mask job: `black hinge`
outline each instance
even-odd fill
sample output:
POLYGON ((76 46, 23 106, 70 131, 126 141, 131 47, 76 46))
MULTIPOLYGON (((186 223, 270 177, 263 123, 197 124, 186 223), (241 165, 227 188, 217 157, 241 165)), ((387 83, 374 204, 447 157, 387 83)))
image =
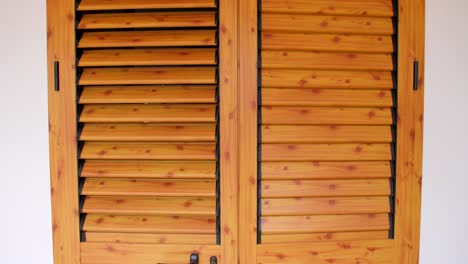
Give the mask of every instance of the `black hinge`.
POLYGON ((58 61, 54 61, 54 89, 55 91, 59 91, 60 90, 59 77, 59 63, 58 61))
POLYGON ((413 77, 413 90, 416 91, 419 89, 419 64, 418 60, 415 60, 413 66, 413 72, 414 76, 413 77))
POLYGON ((190 264, 199 264, 199 255, 196 253, 192 253, 190 257, 190 264))

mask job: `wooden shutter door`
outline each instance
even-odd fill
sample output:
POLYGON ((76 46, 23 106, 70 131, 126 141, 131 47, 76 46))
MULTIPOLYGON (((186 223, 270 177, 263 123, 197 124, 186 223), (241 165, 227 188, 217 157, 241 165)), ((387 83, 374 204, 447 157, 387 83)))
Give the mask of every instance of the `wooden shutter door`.
POLYGON ((233 114, 237 101, 236 46, 231 43, 237 33, 235 5, 228 1, 196 0, 157 1, 151 0, 127 1, 87 0, 75 1, 56 0, 49 2, 49 45, 50 63, 55 63, 57 80, 51 79, 50 95, 51 107, 52 184, 53 188, 55 263, 143 263, 215 263, 219 261, 235 263, 236 247, 231 248, 236 232, 236 139, 237 119, 233 114))
POLYGON ((421 34, 414 32, 422 16, 424 1, 360 0, 264 0, 254 1, 240 0, 240 53, 241 61, 240 82, 241 112, 240 149, 241 179, 240 215, 245 221, 240 227, 240 262, 264 264, 279 263, 377 263, 417 263, 419 219, 420 175, 418 152, 420 147, 421 114, 421 89, 417 74, 413 88, 413 62, 421 58, 421 34))

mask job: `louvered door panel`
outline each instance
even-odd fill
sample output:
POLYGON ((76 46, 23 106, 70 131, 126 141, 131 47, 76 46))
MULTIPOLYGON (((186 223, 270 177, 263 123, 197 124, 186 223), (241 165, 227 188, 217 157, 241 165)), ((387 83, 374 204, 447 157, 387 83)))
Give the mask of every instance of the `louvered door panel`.
MULTIPOLYGON (((261 5, 259 41, 260 46, 259 91, 259 180, 259 241, 265 245, 258 254, 258 263, 327 263, 318 260, 321 253, 293 256, 288 252, 274 252, 267 244, 284 243, 311 243, 315 241, 328 241, 388 239, 393 224, 392 181, 395 115, 395 64, 393 58, 395 54, 393 4, 391 0, 368 1, 308 1, 304 0, 288 1, 263 0, 261 5)), ((370 263, 382 263, 358 254, 349 256, 366 259, 370 263)))
MULTIPOLYGON (((82 201, 83 237, 85 242, 108 243, 175 244, 214 245, 217 241, 217 156, 218 140, 217 134, 218 49, 216 7, 214 1, 114 1, 82 0, 78 6, 77 31, 79 110, 80 175, 82 179, 81 196, 82 201)), ((100 261, 106 261, 102 253, 100 261)))

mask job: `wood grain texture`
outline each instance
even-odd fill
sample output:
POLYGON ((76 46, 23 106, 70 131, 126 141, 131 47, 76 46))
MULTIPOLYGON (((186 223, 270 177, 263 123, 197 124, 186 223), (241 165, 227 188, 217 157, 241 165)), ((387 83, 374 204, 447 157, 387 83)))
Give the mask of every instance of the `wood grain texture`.
POLYGON ((88 178, 84 184, 82 192, 83 195, 98 196, 146 196, 169 197, 215 197, 215 182, 211 180, 192 180, 146 179, 114 179, 88 178))
POLYGON ((215 160, 215 143, 165 143, 143 142, 86 142, 82 150, 80 158, 83 159, 106 159, 108 160, 125 159, 172 160, 215 160))
POLYGON ((152 84, 215 84, 215 67, 142 67, 140 68, 84 68, 79 83, 81 85, 126 85, 139 84, 143 85, 152 84))
POLYGON ((216 245, 160 245, 138 244, 112 243, 95 243, 87 242, 85 243, 81 243, 81 264, 126 264, 130 263, 147 264, 155 264, 155 259, 161 263, 188 263, 190 255, 193 253, 199 253, 200 264, 209 264, 209 260, 211 256, 217 256, 218 260, 221 258, 221 247, 216 245))
MULTIPOLYGON (((79 209, 78 192, 76 128, 76 75, 74 71, 75 65, 75 36, 74 23, 75 12, 74 1, 56 0, 47 0, 47 39, 48 97, 48 117, 50 160, 50 189, 52 208, 52 219, 51 228, 53 240, 53 255, 55 264, 80 264, 80 248, 79 217, 77 213, 79 209), (60 92, 55 91, 54 64, 55 60, 59 62, 59 68, 60 92)), ((26 167, 29 161, 25 160, 26 167)), ((30 217, 30 221, 36 220, 30 217)), ((50 212, 42 212, 47 214, 50 212)))
POLYGON ((80 58, 78 66, 83 67, 112 66, 155 66, 164 65, 168 66, 175 65, 215 65, 215 49, 209 48, 202 49, 196 48, 173 48, 151 49, 147 48, 145 49, 128 49, 84 50, 82 55, 80 58))
POLYGON ((173 46, 212 46, 216 45, 215 38, 215 30, 161 30, 159 31, 128 31, 84 32, 78 44, 78 48, 98 48, 121 47, 133 47, 162 46, 166 47, 173 46))
POLYGON ((323 162, 314 161, 312 162, 262 162, 262 178, 278 180, 283 179, 363 179, 386 178, 390 178, 391 174, 390 161, 341 161, 323 162))
POLYGON ((78 8, 79 11, 94 10, 107 10, 130 9, 153 9, 176 8, 208 8, 215 7, 215 0, 179 0, 175 1, 167 0, 160 0, 156 1, 150 0, 82 0, 78 8))
POLYGON ((284 180, 280 181, 272 180, 264 180, 262 184, 262 198, 286 198, 325 197, 338 197, 361 196, 386 196, 390 195, 390 181, 385 179, 354 179, 350 180, 284 180))
POLYGON ((360 232, 331 232, 319 233, 297 234, 288 234, 266 235, 263 236, 262 239, 263 244, 270 244, 293 243, 307 243, 316 242, 339 241, 349 241, 372 240, 384 240, 388 238, 388 231, 362 231, 360 232))
POLYGON ((206 216, 118 216, 110 215, 88 214, 82 229, 85 231, 96 232, 108 232, 151 233, 184 234, 211 234, 215 233, 215 218, 206 216))
POLYGON ((390 18, 384 18, 357 16, 333 16, 301 14, 294 14, 288 13, 284 14, 264 13, 262 16, 262 29, 268 32, 278 31, 287 32, 302 32, 325 33, 337 33, 360 34, 391 35, 394 33, 392 19, 390 18))
POLYGON ((287 49, 280 51, 262 51, 262 68, 267 69, 293 69, 338 70, 366 70, 389 71, 393 70, 392 54, 376 53, 336 52, 308 51, 294 51, 287 49))
POLYGON ((278 69, 262 69, 262 84, 264 87, 285 88, 309 88, 354 89, 393 89, 393 78, 391 72, 373 71, 336 71, 314 70, 300 70, 278 69))
POLYGON ((178 104, 169 104, 165 105, 153 104, 91 104, 83 106, 83 111, 80 117, 80 122, 169 122, 173 123, 188 122, 215 122, 215 105, 205 104, 190 105, 178 104))
POLYGON ((360 231, 368 231, 389 230, 389 219, 388 214, 357 214, 355 215, 326 215, 304 216, 274 216, 262 217, 262 233, 266 234, 303 233, 326 232, 360 231))
POLYGON ((213 179, 215 176, 215 161, 186 161, 182 162, 178 161, 154 161, 136 160, 132 161, 112 160, 86 160, 83 167, 81 175, 83 177, 114 178, 143 178, 184 179, 213 179))
POLYGON ((138 197, 121 197, 117 196, 111 197, 88 196, 85 201, 82 209, 84 213, 93 214, 127 215, 198 215, 215 216, 215 199, 209 198, 182 198, 138 197))
POLYGON ((157 28, 180 27, 184 27, 188 28, 193 27, 211 27, 215 26, 215 13, 211 11, 205 11, 199 12, 190 11, 188 12, 149 12, 127 13, 106 13, 84 14, 78 25, 78 29, 95 29, 130 28, 157 28))
POLYGON ((269 13, 296 13, 311 14, 343 15, 370 16, 377 16, 390 17, 394 15, 394 11, 392 3, 392 0, 359 0, 355 1, 343 0, 318 0, 313 1, 303 0, 262 0, 262 12, 269 13))
POLYGON ((302 89, 266 88, 262 88, 262 105, 267 106, 329 106, 344 107, 348 106, 361 107, 389 107, 393 106, 392 90, 372 90, 324 89, 302 89))
POLYGON ((79 140, 86 141, 158 141, 171 142, 175 141, 196 142, 211 142, 215 141, 215 124, 165 124, 143 123, 89 123, 84 126, 79 140))
POLYGON ((346 214, 361 214, 384 213, 390 213, 390 205, 388 197, 332 197, 330 198, 288 198, 266 199, 262 199, 262 216, 301 215, 320 215, 329 214, 333 215, 346 214))
POLYGON ((87 242, 110 243, 118 243, 145 244, 156 244, 185 245, 216 245, 216 234, 170 234, 138 233, 112 233, 90 232, 86 232, 87 242))
POLYGON ((295 107, 267 106, 262 108, 262 123, 266 125, 349 125, 392 125, 392 113, 390 108, 368 108, 346 107, 295 107))
POLYGON ((327 264, 331 263, 338 264, 346 264, 358 262, 372 264, 393 264, 395 259, 394 254, 396 247, 394 242, 390 240, 385 240, 354 241, 324 242, 305 243, 291 244, 284 243, 272 245, 259 245, 258 253, 257 264, 285 264, 308 263, 327 264))
POLYGON ((262 143, 390 143, 392 140, 392 134, 390 126, 358 126, 316 125, 262 125, 262 143))
POLYGON ((85 86, 80 97, 80 103, 83 104, 132 103, 215 103, 215 86, 197 85, 153 85, 151 86, 85 86))
POLYGON ((393 42, 391 36, 371 35, 332 34, 312 33, 288 33, 268 31, 264 31, 262 34, 262 49, 269 50, 299 50, 318 51, 351 52, 384 53, 389 53, 393 52, 393 42))

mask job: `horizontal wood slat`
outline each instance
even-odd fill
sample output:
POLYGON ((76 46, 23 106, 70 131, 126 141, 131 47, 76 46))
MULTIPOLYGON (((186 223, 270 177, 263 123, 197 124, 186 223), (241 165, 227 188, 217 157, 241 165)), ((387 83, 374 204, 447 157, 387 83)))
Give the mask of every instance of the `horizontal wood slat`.
POLYGON ((292 125, 262 125, 262 143, 388 143, 392 142, 392 132, 390 126, 343 126, 331 125, 327 126, 292 125))
POLYGON ((257 263, 280 264, 294 264, 303 263, 326 264, 348 264, 352 263, 381 264, 391 264, 395 263, 395 249, 396 245, 394 240, 383 239, 379 240, 353 241, 353 240, 334 242, 325 242, 319 241, 311 243, 298 243, 293 245, 285 243, 263 245, 259 245, 257 251, 257 263))
POLYGON ((212 65, 216 64, 215 57, 215 49, 209 48, 199 49, 201 48, 163 48, 161 49, 120 49, 98 50, 84 50, 79 62, 78 66, 83 67, 108 66, 148 66, 171 65, 212 65))
POLYGON ((163 85, 159 86, 155 85, 153 86, 85 86, 80 97, 80 104, 91 104, 122 103, 215 103, 215 86, 187 85, 163 85))
POLYGON ((166 105, 136 104, 106 105, 92 104, 90 105, 85 105, 82 113, 80 117, 80 122, 178 122, 215 122, 215 105, 166 105))
POLYGON ((116 196, 146 196, 169 197, 215 197, 215 182, 210 180, 177 180, 141 179, 113 179, 87 178, 84 184, 82 192, 83 195, 116 196))
POLYGON ((295 89, 273 88, 262 88, 262 104, 265 106, 335 106, 376 107, 391 107, 393 104, 393 98, 391 90, 368 90, 322 89, 295 89))
POLYGON ((357 89, 392 89, 394 86, 393 77, 391 72, 371 71, 335 71, 313 70, 301 70, 279 69, 262 69, 262 83, 263 87, 284 88, 314 88, 357 89))
POLYGON ((392 0, 355 0, 351 1, 347 0, 316 0, 312 1, 308 0, 284 0, 280 1, 276 0, 262 0, 262 11, 266 13, 272 12, 277 13, 292 13, 315 14, 345 15, 368 16, 377 16, 390 17, 394 15, 394 10, 392 0))
POLYGON ((97 32, 84 32, 78 44, 78 48, 99 48, 122 47, 136 47, 159 46, 165 47, 174 46, 216 46, 215 30, 161 30, 159 31, 119 31, 97 32))
POLYGON ((388 239, 388 231, 366 231, 364 232, 332 232, 320 233, 298 234, 289 234, 267 235, 262 236, 262 243, 265 244, 292 243, 304 243, 332 241, 350 241, 369 240, 373 240, 380 239, 384 240, 388 239))
POLYGON ((333 197, 331 198, 296 198, 262 199, 262 215, 265 216, 309 215, 317 215, 330 214, 334 215, 343 214, 359 214, 382 213, 390 213, 390 202, 388 197, 333 197))
POLYGON ((328 162, 321 161, 321 162, 313 161, 315 162, 262 162, 262 179, 266 180, 270 179, 274 180, 287 179, 362 179, 390 178, 391 174, 391 167, 389 161, 378 161, 328 162))
POLYGON ((215 218, 207 216, 118 216, 110 215, 88 214, 85 220, 83 227, 83 231, 100 232, 121 232, 150 233, 186 234, 211 234, 215 233, 215 218))
POLYGON ((262 144, 262 161, 343 161, 366 160, 382 161, 391 160, 392 158, 390 144, 262 144))
POLYGON ((205 198, 163 198, 145 197, 141 198, 133 197, 107 197, 87 196, 82 209, 84 213, 123 215, 200 215, 215 216, 215 199, 205 198))
POLYGON ((393 122, 391 108, 360 108, 326 107, 293 107, 267 106, 262 108, 262 123, 267 125, 276 124, 329 125, 391 125, 393 122))
POLYGON ((84 68, 79 83, 81 85, 118 85, 139 84, 143 85, 150 84, 216 84, 215 67, 142 67, 140 68, 84 68))
POLYGON ((95 10, 105 10, 128 9, 154 9, 177 8, 207 8, 216 7, 214 0, 179 0, 175 1, 171 0, 159 0, 157 1, 151 0, 89 0, 82 0, 79 5, 78 8, 79 11, 95 10))
POLYGON ((104 160, 86 160, 83 167, 81 175, 83 177, 116 178, 142 178, 183 179, 214 179, 215 175, 216 163, 213 161, 182 161, 184 162, 176 161, 118 161, 112 160, 108 161, 104 160))
POLYGON ((267 69, 307 69, 330 70, 366 70, 391 71, 394 69, 392 54, 357 53, 335 52, 307 51, 297 51, 286 50, 282 51, 262 51, 262 68, 267 69))
POLYGON ((138 159, 171 160, 215 160, 215 143, 164 143, 142 142, 86 142, 82 150, 80 158, 83 159, 138 159))
POLYGON ((142 123, 88 123, 85 124, 80 137, 80 140, 87 141, 199 141, 215 141, 215 124, 164 124, 142 123))
POLYGON ((303 233, 326 232, 364 231, 389 230, 389 218, 388 214, 358 214, 356 215, 326 215, 304 216, 274 216, 262 217, 262 233, 265 234, 303 233))
POLYGON ((391 36, 369 35, 334 34, 308 33, 290 33, 267 31, 262 31, 262 49, 269 50, 298 50, 321 51, 359 52, 374 53, 390 53, 394 51, 394 44, 391 36))
POLYGON ((354 196, 386 196, 390 195, 390 181, 385 179, 382 180, 379 179, 375 180, 284 180, 280 181, 264 180, 262 184, 262 198, 287 198, 298 197, 302 198, 307 197, 331 197, 354 196))
MULTIPOLYGON (((189 258, 191 253, 195 252, 199 254, 199 264, 210 264, 210 256, 217 256, 218 259, 221 259, 221 255, 222 247, 218 245, 164 245, 136 244, 114 243, 94 243, 86 242, 81 244, 81 264, 127 264, 132 263, 136 264, 177 263, 189 263, 189 258)), ((186 234, 187 237, 195 238, 194 236, 186 234)))
POLYGON ((215 12, 209 11, 196 12, 150 12, 128 13, 108 13, 84 14, 78 25, 78 29, 100 29, 123 28, 156 28, 179 27, 211 27, 216 26, 215 21, 215 12))
POLYGON ((291 14, 274 14, 266 13, 262 15, 262 30, 270 32, 276 31, 295 32, 335 33, 364 34, 393 35, 393 22, 391 18, 362 17, 356 16, 325 16, 321 15, 315 16, 311 15, 291 14))
POLYGON ((111 243, 116 243, 159 244, 167 244, 188 245, 216 245, 216 234, 173 234, 131 233, 108 233, 90 232, 86 232, 86 242, 111 243))

